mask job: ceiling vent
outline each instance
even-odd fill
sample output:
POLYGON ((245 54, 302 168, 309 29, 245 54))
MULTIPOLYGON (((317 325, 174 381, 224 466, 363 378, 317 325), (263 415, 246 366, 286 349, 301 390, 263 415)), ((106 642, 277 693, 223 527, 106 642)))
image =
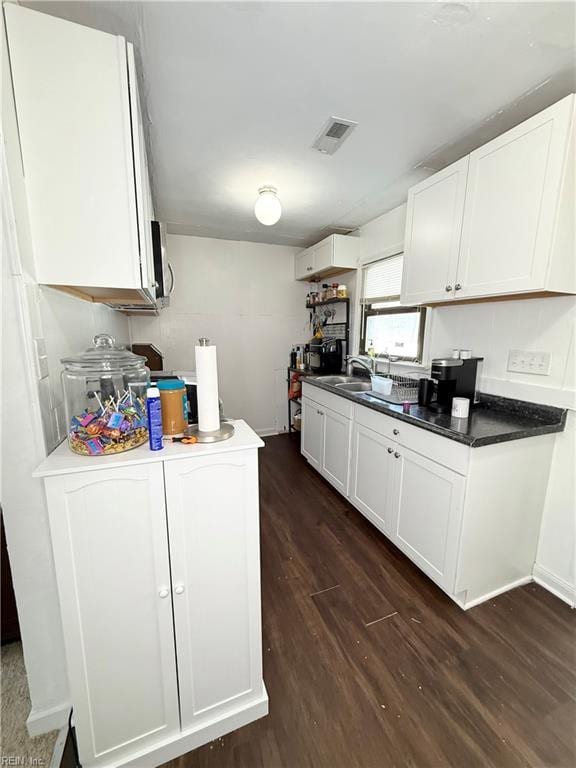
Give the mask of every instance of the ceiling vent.
POLYGON ((311 147, 324 154, 334 154, 340 147, 344 141, 351 133, 358 123, 354 121, 334 117, 330 117, 312 146, 311 147))

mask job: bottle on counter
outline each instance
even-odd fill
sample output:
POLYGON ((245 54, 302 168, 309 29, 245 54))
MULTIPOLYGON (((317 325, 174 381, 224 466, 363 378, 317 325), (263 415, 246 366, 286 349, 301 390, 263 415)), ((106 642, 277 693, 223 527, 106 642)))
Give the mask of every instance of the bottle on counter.
POLYGON ((368 357, 369 355, 373 359, 376 355, 374 344, 373 340, 369 340, 367 351, 368 357))
POLYGON ((160 392, 157 387, 153 386, 147 389, 146 394, 146 403, 148 424, 149 444, 150 450, 155 451, 163 449, 163 438, 162 415, 161 407, 160 392))

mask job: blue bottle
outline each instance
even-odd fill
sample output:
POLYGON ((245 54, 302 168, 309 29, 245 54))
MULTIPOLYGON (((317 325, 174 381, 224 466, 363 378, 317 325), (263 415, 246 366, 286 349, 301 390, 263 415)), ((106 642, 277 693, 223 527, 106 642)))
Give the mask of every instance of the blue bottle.
POLYGON ((154 386, 148 388, 146 393, 147 397, 146 405, 147 409, 149 437, 149 449, 155 451, 163 449, 163 434, 160 395, 159 389, 154 386))

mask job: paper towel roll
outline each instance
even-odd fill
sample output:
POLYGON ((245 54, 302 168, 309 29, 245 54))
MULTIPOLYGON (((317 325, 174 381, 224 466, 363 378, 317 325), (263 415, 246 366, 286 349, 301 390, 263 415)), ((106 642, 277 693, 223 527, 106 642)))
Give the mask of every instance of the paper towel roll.
POLYGON ((216 346, 212 345, 201 344, 195 348, 197 387, 198 413, 198 428, 200 432, 211 432, 220 429, 219 403, 216 346))

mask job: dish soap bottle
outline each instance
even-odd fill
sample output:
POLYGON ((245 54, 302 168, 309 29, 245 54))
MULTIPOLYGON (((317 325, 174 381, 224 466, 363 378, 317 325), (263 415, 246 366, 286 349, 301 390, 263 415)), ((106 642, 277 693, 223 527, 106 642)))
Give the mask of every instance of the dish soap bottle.
POLYGON ((371 358, 375 358, 376 354, 373 340, 369 340, 368 349, 367 348, 367 353, 371 358))

